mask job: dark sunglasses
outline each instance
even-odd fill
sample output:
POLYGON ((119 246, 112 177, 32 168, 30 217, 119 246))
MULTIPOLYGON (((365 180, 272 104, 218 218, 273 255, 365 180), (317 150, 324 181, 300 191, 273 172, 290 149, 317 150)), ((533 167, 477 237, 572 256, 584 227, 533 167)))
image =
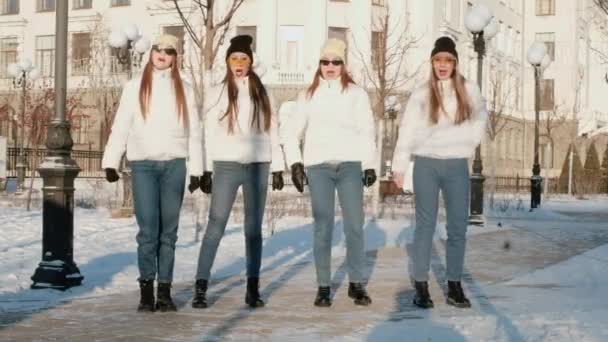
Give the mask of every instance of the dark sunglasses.
POLYGON ((177 54, 177 50, 172 48, 166 48, 162 49, 157 46, 158 45, 153 45, 152 48, 153 51, 158 52, 163 52, 168 55, 176 56, 177 54))
POLYGON ((329 66, 327 65, 331 64, 335 66, 339 66, 344 64, 345 63, 341 60, 320 60, 319 63, 324 66, 329 66))

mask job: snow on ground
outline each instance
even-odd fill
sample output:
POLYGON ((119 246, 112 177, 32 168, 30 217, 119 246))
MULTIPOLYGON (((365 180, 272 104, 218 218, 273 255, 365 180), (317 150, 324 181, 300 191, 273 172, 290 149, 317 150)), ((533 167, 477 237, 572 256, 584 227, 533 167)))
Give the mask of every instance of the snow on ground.
MULTIPOLYGON (((343 340, 401 340, 405 335, 410 340, 430 339, 434 341, 491 340, 514 341, 518 340, 535 341, 599 341, 608 339, 608 298, 605 290, 608 286, 608 245, 603 245, 562 262, 512 279, 507 282, 485 286, 483 290, 494 304, 480 310, 439 312, 431 312, 422 319, 409 319, 405 325, 400 320, 388 321, 359 329, 343 340)), ((136 228, 135 218, 111 219, 109 209, 75 209, 74 258, 84 277, 83 285, 63 292, 52 290, 30 290, 31 277, 41 257, 41 213, 39 208, 29 212, 20 207, 0 206, 0 313, 46 308, 74 298, 95 297, 137 289, 136 228)), ((608 213, 608 198, 602 197, 580 200, 564 197, 543 200, 543 208, 530 212, 515 202, 488 213, 485 227, 470 227, 469 234, 542 227, 552 221, 556 229, 583 229, 591 222, 600 226, 608 221, 602 213, 608 213)), ((312 259, 312 218, 284 217, 278 221, 274 235, 264 237, 263 268, 268 269, 285 266, 312 259)), ((195 216, 192 211, 183 210, 176 253, 175 283, 193 282, 201 242, 195 240, 195 216)), ((227 228, 212 271, 212 277, 217 278, 244 273, 244 241, 241 223, 231 222, 227 228)), ((381 219, 366 224, 366 249, 373 250, 385 247, 404 246, 412 240, 413 222, 407 219, 391 220, 381 219)), ((343 257, 345 253, 341 223, 338 216, 332 257, 343 257)), ((444 223, 440 223, 435 238, 445 239, 444 223)), ((289 331, 275 331, 273 337, 288 336, 289 331)))

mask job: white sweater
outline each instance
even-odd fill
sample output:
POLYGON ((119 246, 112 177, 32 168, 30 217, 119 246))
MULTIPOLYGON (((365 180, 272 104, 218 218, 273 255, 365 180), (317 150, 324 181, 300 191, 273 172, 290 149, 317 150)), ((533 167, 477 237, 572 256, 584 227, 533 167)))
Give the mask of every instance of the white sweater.
POLYGON ((118 169, 122 156, 126 150, 128 161, 148 160, 163 161, 179 158, 188 158, 189 175, 202 175, 203 167, 202 138, 201 134, 202 130, 192 87, 188 83, 183 82, 189 117, 189 129, 185 129, 182 122, 178 118, 172 80, 170 74, 170 70, 154 70, 149 108, 149 112, 144 119, 141 113, 139 102, 139 92, 141 77, 136 77, 125 84, 110 135, 103 155, 102 168, 109 168, 118 169))
POLYGON ((204 113, 205 147, 206 157, 205 170, 212 171, 213 161, 231 161, 245 164, 257 162, 271 162, 271 172, 283 171, 285 167, 283 155, 279 142, 277 120, 272 99, 270 99, 272 111, 270 131, 264 131, 264 122, 263 113, 260 107, 260 122, 261 132, 257 128, 257 124, 252 128, 253 105, 249 93, 248 77, 242 80, 237 81, 238 93, 237 103, 238 111, 234 125, 234 132, 228 133, 228 116, 221 120, 224 116, 229 104, 227 87, 223 84, 210 88, 206 95, 204 113))
POLYGON ((446 113, 440 114, 438 124, 431 124, 429 117, 429 91, 426 83, 413 91, 407 105, 399 127, 399 135, 392 161, 392 172, 406 172, 408 168, 408 163, 413 155, 442 159, 459 158, 469 158, 473 153, 475 148, 481 141, 484 135, 487 116, 485 102, 477 85, 467 80, 465 86, 472 105, 472 118, 458 125, 453 122, 457 111, 457 98, 450 79, 438 82, 443 96, 443 105, 446 113))
POLYGON ((340 80, 321 80, 319 86, 311 99, 307 99, 306 90, 299 95, 295 111, 288 122, 283 142, 288 165, 298 162, 303 162, 307 166, 328 163, 356 161, 362 162, 363 169, 376 169, 375 125, 368 94, 364 89, 352 83, 343 91, 340 80), (304 139, 303 159, 300 150, 300 143, 304 139))

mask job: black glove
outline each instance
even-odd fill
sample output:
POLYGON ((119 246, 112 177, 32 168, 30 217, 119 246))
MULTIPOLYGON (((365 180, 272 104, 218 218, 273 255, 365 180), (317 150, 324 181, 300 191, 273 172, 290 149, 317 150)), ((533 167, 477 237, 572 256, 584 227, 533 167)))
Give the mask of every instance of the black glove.
POLYGON ((374 169, 366 169, 364 172, 363 180, 363 184, 367 187, 369 187, 373 185, 377 179, 377 177, 374 169))
POLYGON ((200 177, 198 176, 190 176, 190 182, 188 186, 188 189, 190 193, 193 193, 200 185, 200 177))
POLYGON ((280 171, 276 172, 272 172, 273 177, 272 180, 272 189, 275 190, 282 190, 282 189, 284 186, 284 182, 282 174, 284 174, 280 171))
POLYGON ((303 192, 304 188, 304 186, 307 182, 307 178, 305 173, 303 164, 299 162, 292 164, 291 169, 292 176, 291 174, 292 181, 297 190, 301 193, 303 192))
POLYGON ((206 170, 200 180, 200 187, 203 192, 209 195, 212 191, 212 172, 206 170))
POLYGON ((120 177, 119 176, 116 170, 117 169, 109 168, 105 168, 105 177, 108 182, 112 183, 118 181, 120 177))

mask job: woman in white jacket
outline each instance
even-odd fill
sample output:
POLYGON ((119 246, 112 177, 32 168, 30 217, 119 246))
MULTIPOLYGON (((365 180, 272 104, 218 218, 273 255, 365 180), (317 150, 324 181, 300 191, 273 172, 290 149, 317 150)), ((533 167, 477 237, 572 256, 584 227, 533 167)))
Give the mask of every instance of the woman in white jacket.
POLYGON ((314 305, 325 307, 332 305, 330 291, 332 234, 334 225, 336 189, 342 209, 347 252, 346 256, 350 283, 348 293, 357 305, 369 305, 371 300, 364 286, 364 271, 365 263, 363 226, 364 222, 363 201, 363 185, 370 186, 376 181, 374 166, 375 155, 374 122, 368 95, 365 90, 355 84, 348 74, 345 65, 345 43, 337 39, 329 39, 322 48, 319 64, 312 85, 299 96, 296 112, 289 118, 284 144, 287 162, 291 165, 292 179, 298 191, 302 193, 305 182, 309 183, 314 221, 314 251, 318 288, 314 305), (300 150, 300 142, 304 140, 303 159, 300 150))
POLYGON ((265 87, 253 69, 252 37, 247 35, 233 37, 226 53, 227 73, 222 84, 213 88, 206 94, 205 110, 205 135, 206 163, 201 186, 204 193, 212 193, 208 222, 201 246, 197 269, 195 288, 195 296, 191 305, 195 308, 207 308, 206 292, 211 269, 239 187, 243 187, 244 209, 244 229, 246 246, 247 272, 247 292, 244 301, 251 307, 260 307, 265 305, 259 294, 259 276, 262 254, 262 226, 270 168, 273 176, 272 186, 273 190, 281 190, 283 186, 282 172, 284 168, 284 161, 278 139, 278 130, 276 117, 272 110, 271 102, 265 87))
POLYGON ((413 246, 413 276, 416 293, 414 299, 414 304, 423 308, 432 308, 433 304, 428 291, 430 259, 437 217, 439 191, 442 192, 447 215, 446 268, 446 276, 448 283, 448 292, 447 303, 457 307, 470 307, 470 301, 466 298, 461 285, 465 251, 469 198, 469 183, 468 160, 475 148, 481 141, 485 131, 485 122, 487 115, 484 101, 476 84, 466 80, 458 71, 458 57, 454 41, 448 37, 441 37, 436 42, 431 54, 431 74, 429 80, 412 92, 400 125, 399 136, 392 163, 394 179, 398 186, 402 188, 410 160, 414 160, 413 177, 413 184, 416 206, 416 223, 413 246))
POLYGON ((176 307, 171 298, 170 291, 173 274, 175 248, 180 211, 184 192, 186 172, 186 158, 191 177, 190 192, 197 188, 203 169, 201 126, 196 108, 193 90, 190 85, 182 81, 176 61, 178 39, 170 35, 161 35, 154 41, 149 59, 141 75, 128 82, 124 87, 102 162, 108 182, 118 181, 117 170, 125 150, 132 172, 132 178, 135 214, 139 230, 137 235, 139 276, 141 295, 138 311, 175 311, 176 307), (154 279, 158 281, 156 305, 154 295, 154 279))

